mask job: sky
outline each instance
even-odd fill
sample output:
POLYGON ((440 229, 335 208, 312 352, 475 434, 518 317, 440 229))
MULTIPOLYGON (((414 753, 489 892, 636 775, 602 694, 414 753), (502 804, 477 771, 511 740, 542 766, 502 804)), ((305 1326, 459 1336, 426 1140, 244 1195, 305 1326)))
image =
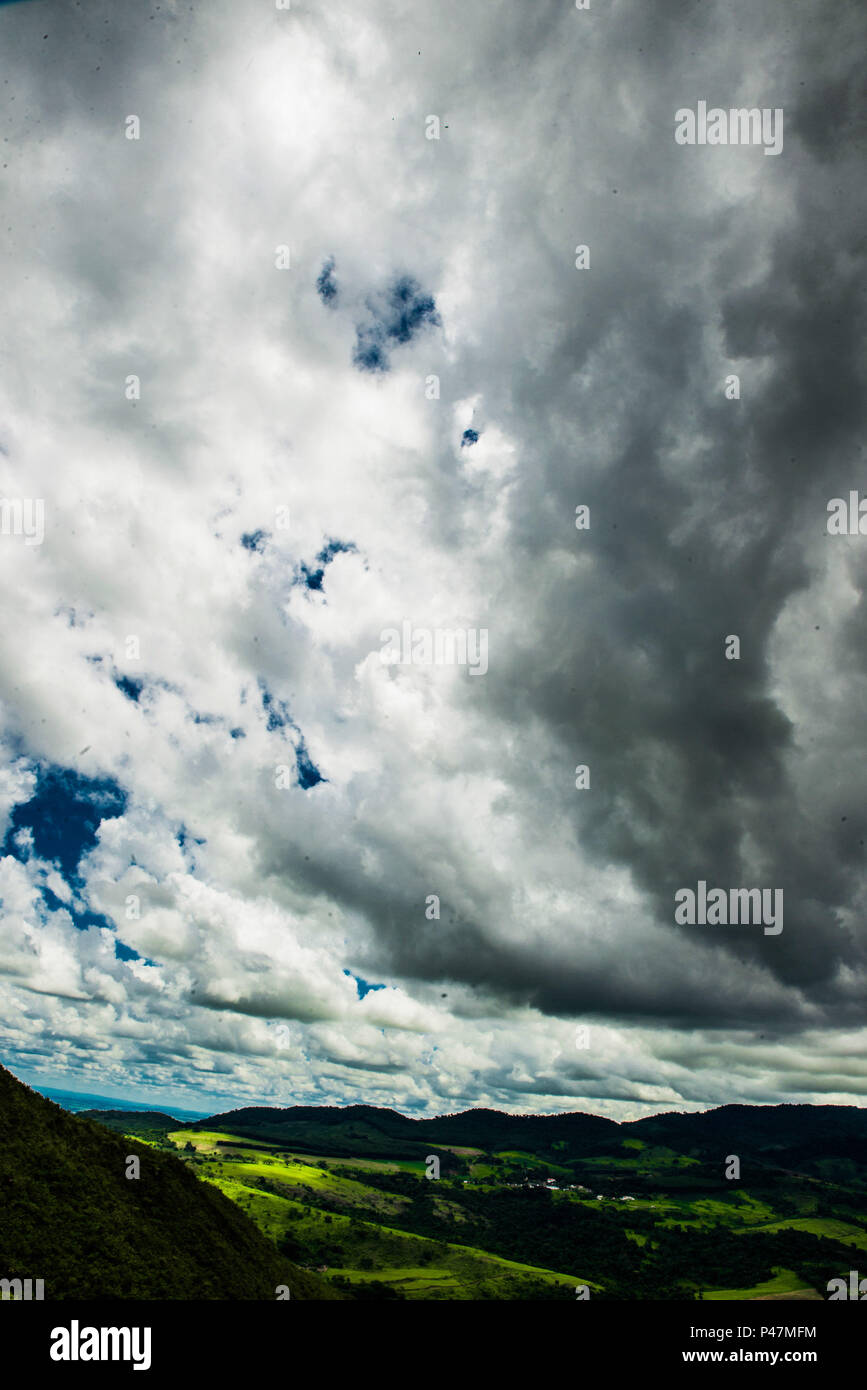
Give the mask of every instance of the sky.
POLYGON ((0 261, 0 1062, 34 1084, 190 1106, 372 1103, 423 1116, 485 1106, 518 1113, 584 1110, 618 1119, 732 1103, 865 1103, 865 983, 866 536, 830 530, 828 503, 864 487, 864 6, 857 0, 666 0, 532 0, 295 0, 284 10, 272 0, 26 0, 0 6, 2 236, 0 261), (678 143, 678 110, 781 111, 782 146, 678 143), (782 893, 783 925, 676 921, 676 893, 698 887, 782 893))

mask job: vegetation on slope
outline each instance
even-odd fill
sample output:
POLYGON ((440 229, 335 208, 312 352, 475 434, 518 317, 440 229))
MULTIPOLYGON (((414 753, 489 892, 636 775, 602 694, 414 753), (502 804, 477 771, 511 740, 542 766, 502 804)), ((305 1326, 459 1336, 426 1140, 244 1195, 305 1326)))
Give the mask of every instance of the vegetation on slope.
POLYGON ((282 1256, 240 1209, 210 1184, 201 1183, 183 1162, 68 1112, 31 1090, 0 1066, 0 1278, 45 1279, 45 1299, 275 1299, 277 1286, 288 1285, 292 1299, 340 1298, 339 1292, 282 1256), (138 1153, 142 1176, 127 1178, 127 1156, 138 1153))

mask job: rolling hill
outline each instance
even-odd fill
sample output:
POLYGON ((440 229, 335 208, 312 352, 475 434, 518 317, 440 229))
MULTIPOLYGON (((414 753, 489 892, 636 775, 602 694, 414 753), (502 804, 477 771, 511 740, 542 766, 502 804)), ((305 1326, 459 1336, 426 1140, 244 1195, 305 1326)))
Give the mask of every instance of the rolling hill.
POLYGON ((278 1284, 289 1286, 291 1299, 336 1299, 342 1295, 311 1272, 303 1271, 282 1256, 240 1209, 210 1184, 202 1183, 178 1158, 154 1150, 61 1108, 27 1087, 0 1066, 0 1278, 44 1279, 46 1299, 275 1299, 278 1284), (141 1177, 127 1178, 127 1156, 140 1156, 141 1177))
POLYGON ((482 1109, 431 1118, 413 1119, 386 1108, 358 1105, 346 1107, 245 1107, 191 1123, 191 1129, 224 1131, 304 1152, 375 1158, 417 1159, 433 1145, 474 1147, 490 1152, 513 1150, 567 1161, 622 1153, 624 1141, 633 1140, 714 1162, 729 1151, 783 1167, 796 1157, 802 1166, 834 1158, 863 1164, 867 1157, 867 1107, 782 1105, 772 1106, 729 1105, 699 1113, 672 1112, 623 1123, 580 1112, 551 1115, 513 1115, 482 1109))

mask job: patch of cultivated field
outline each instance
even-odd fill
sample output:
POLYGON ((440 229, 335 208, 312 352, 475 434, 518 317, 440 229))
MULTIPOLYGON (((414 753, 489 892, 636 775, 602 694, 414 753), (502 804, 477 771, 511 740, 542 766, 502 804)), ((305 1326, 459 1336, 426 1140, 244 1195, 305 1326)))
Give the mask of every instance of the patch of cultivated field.
POLYGON ((776 1271, 772 1279, 749 1289, 737 1289, 704 1291, 704 1299, 710 1301, 735 1300, 754 1300, 760 1298, 779 1297, 796 1293, 806 1293, 817 1296, 811 1286, 792 1271, 781 1269, 776 1271))
POLYGON ((825 1236, 867 1250, 867 1231, 838 1219, 807 1217, 805 1218, 784 1218, 759 1226, 750 1226, 749 1234, 757 1230, 766 1233, 773 1233, 788 1229, 808 1232, 820 1236, 825 1236))
POLYGON ((382 1192, 354 1180, 342 1177, 333 1171, 300 1161, 257 1157, 250 1161, 236 1161, 233 1157, 223 1156, 219 1164, 220 1174, 251 1186, 258 1178, 286 1188, 290 1193, 310 1193, 352 1206, 366 1206, 378 1211, 394 1214, 409 1206, 409 1199, 398 1195, 382 1192))
POLYGON ((353 1284, 377 1281, 398 1289, 408 1298, 424 1299, 432 1297, 444 1297, 458 1300, 466 1296, 462 1291, 460 1280, 448 1269, 430 1267, 386 1267, 372 1271, 361 1271, 349 1268, 337 1268, 328 1271, 330 1276, 344 1278, 353 1284))
MULTIPOLYGON (((207 1154, 218 1153, 218 1145, 222 1143, 238 1143, 237 1137, 225 1132, 189 1130, 181 1129, 167 1133, 166 1138, 182 1150, 188 1143, 192 1143, 197 1152, 207 1154)), ((254 1153, 268 1151, 268 1147, 251 1140, 243 1149, 233 1149, 232 1152, 237 1155, 247 1152, 254 1153)))
MULTIPOLYGON (((433 1295, 468 1300, 478 1298, 480 1291, 495 1298, 507 1284, 513 1296, 522 1283, 539 1282, 571 1288, 578 1284, 587 1283, 591 1289, 600 1287, 576 1275, 567 1275, 533 1266, 503 1259, 480 1250, 449 1243, 444 1252, 441 1247, 433 1246, 439 1253, 427 1264, 410 1263, 398 1265, 382 1263, 371 1269, 347 1267, 329 1269, 328 1276, 343 1276, 355 1282, 376 1280, 398 1288, 409 1298, 425 1298, 433 1295)), ((408 1238, 416 1240, 416 1249, 428 1247, 431 1243, 418 1238, 408 1238)), ((384 1235, 400 1238, 402 1233, 385 1230, 384 1235)))
POLYGON ((269 1237, 275 1240, 284 1234, 286 1227, 285 1211, 281 1210, 286 1200, 276 1195, 247 1187, 243 1182, 223 1177, 213 1173, 207 1173, 201 1180, 211 1183, 243 1209, 269 1237))
POLYGON ((773 1220, 776 1214, 770 1205, 742 1190, 737 1193, 738 1201, 737 1214, 742 1222, 752 1225, 773 1220))
POLYGON ((743 1190, 732 1194, 732 1198, 726 1201, 708 1198, 690 1200, 679 1198, 660 1203, 658 1209, 670 1212, 659 1224, 664 1227, 683 1226, 699 1227, 710 1224, 725 1224, 735 1229, 758 1228, 774 1219, 775 1213, 769 1205, 754 1198, 743 1190))
POLYGON ((495 1155, 498 1159, 505 1160, 508 1166, 521 1168, 528 1167, 539 1173, 544 1172, 550 1176, 569 1176, 573 1170, 568 1167, 532 1153, 518 1150, 497 1150, 495 1155))
POLYGON ((362 1159, 339 1157, 329 1157, 312 1159, 309 1155, 288 1154, 283 1156, 296 1161, 314 1161, 318 1164, 323 1164, 329 1169, 339 1169, 343 1168, 382 1173, 408 1172, 421 1176, 425 1173, 426 1164, 421 1160, 390 1160, 362 1159))
MULTIPOLYGON (((580 1160, 577 1170, 591 1173, 595 1170, 606 1169, 622 1170, 651 1177, 655 1169, 688 1168, 699 1164, 699 1159, 661 1147, 645 1148, 639 1153, 634 1153, 630 1156, 616 1155, 602 1155, 580 1160)), ((633 1148, 637 1141, 624 1141, 623 1146, 633 1148)))

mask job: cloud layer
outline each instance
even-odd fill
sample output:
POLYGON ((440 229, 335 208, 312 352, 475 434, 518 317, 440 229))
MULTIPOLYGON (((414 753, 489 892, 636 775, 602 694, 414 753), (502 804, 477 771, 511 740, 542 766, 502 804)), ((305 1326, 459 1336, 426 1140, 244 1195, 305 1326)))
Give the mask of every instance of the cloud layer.
POLYGON ((45 500, 45 541, 1 534, 0 992, 3 1059, 30 1078, 198 1102, 368 1102, 433 1113, 479 1104, 514 1110, 588 1109, 618 1118, 733 1101, 860 1101, 867 1090, 865 1044, 865 537, 828 535, 827 502, 864 484, 863 6, 839 0, 832 21, 805 0, 647 6, 636 0, 491 5, 458 3, 225 0, 207 6, 88 3, 2 7, 5 352, 0 380, 0 498, 45 500), (699 102, 784 110, 785 149, 678 146, 674 112, 699 102), (784 890, 785 930, 675 925, 673 894, 699 883, 784 890), (383 630, 488 632, 488 670, 382 662, 383 630))

